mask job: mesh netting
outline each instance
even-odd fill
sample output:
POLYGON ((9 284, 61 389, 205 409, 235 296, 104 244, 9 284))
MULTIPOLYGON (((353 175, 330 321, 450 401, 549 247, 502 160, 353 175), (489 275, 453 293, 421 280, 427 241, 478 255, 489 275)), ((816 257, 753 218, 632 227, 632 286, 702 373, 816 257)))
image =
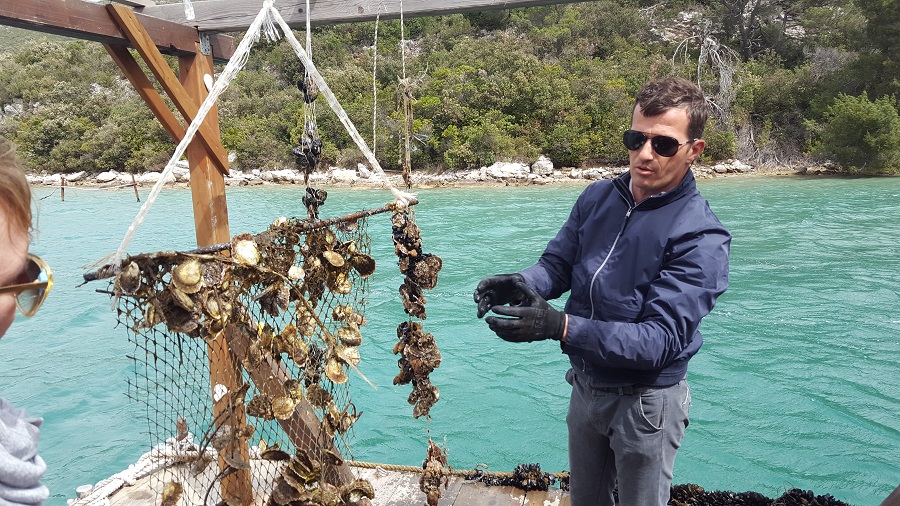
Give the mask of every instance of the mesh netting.
MULTIPOLYGON (((215 504, 232 501, 277 504, 352 504, 373 494, 370 483, 355 479, 343 460, 352 458, 350 442, 358 413, 349 395, 348 379, 355 375, 368 382, 357 369, 367 301, 367 277, 376 270, 365 225, 368 216, 394 210, 395 221, 409 215, 395 203, 331 220, 316 220, 312 208, 308 219, 279 219, 259 235, 239 234, 227 244, 185 252, 164 252, 127 257, 110 287, 117 301, 119 323, 126 327, 135 352, 130 356, 134 375, 129 381, 129 396, 145 408, 153 450, 175 464, 152 476, 151 488, 162 491, 163 504, 181 499, 190 504, 215 504)), ((400 339, 401 368, 412 361, 406 382, 413 381, 415 415, 427 414, 438 395, 426 376, 441 362, 432 335, 421 333, 421 325, 408 321, 400 324, 408 331, 400 339)), ((395 242, 407 258, 405 291, 414 291, 412 299, 421 298, 421 284, 434 286, 441 259, 421 253, 421 243, 399 242, 395 229, 395 242)), ((418 237, 418 228, 404 228, 418 237)))

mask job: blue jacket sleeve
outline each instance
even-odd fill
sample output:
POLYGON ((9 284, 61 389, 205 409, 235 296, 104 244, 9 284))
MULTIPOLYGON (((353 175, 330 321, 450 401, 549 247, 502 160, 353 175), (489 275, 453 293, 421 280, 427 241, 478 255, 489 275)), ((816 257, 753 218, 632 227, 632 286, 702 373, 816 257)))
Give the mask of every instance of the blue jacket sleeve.
POLYGON ((664 368, 675 360, 692 356, 703 343, 697 332, 702 319, 711 312, 718 296, 726 290, 728 283, 729 253, 731 236, 722 226, 699 231, 691 237, 686 237, 674 249, 677 253, 663 265, 657 278, 651 283, 638 320, 634 322, 614 322, 595 320, 570 315, 567 336, 563 349, 566 353, 577 354, 601 366, 649 370, 664 368))

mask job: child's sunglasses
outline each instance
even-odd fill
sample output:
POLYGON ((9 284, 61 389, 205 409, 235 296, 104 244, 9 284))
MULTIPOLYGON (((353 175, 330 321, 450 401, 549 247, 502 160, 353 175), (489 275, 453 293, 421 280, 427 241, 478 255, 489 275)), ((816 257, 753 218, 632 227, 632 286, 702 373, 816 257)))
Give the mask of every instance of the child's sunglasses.
MULTIPOLYGON (((651 147, 659 155, 665 157, 671 157, 675 155, 681 146, 694 142, 699 139, 693 139, 680 143, 675 139, 668 136, 658 135, 650 138, 651 147)), ((623 135, 623 144, 629 150, 633 151, 641 149, 649 138, 644 133, 634 130, 626 130, 623 135)))
POLYGON ((36 255, 28 253, 25 267, 17 279, 15 284, 0 288, 0 294, 12 293, 16 295, 16 305, 25 317, 32 317, 38 310, 46 298, 53 284, 53 277, 52 272, 47 263, 36 255))

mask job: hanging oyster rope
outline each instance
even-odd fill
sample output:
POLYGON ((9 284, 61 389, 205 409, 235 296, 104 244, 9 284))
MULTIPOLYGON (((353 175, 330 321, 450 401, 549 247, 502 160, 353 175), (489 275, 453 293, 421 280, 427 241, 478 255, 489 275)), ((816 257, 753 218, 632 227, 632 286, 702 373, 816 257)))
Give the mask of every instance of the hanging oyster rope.
MULTIPOLYGON (((400 270, 404 275, 404 280, 399 290, 404 309, 412 318, 426 319, 425 300, 422 290, 436 287, 438 274, 442 266, 442 261, 439 256, 422 253, 422 242, 419 229, 408 211, 396 211, 391 218, 394 244, 400 270)), ((429 414, 431 407, 439 400, 439 390, 430 382, 430 373, 440 365, 442 358, 432 334, 423 332, 421 323, 410 320, 400 323, 397 330, 398 341, 394 347, 394 354, 400 354, 398 362, 400 372, 394 379, 394 384, 413 384, 413 389, 408 399, 409 404, 414 405, 413 416, 417 418, 429 414)))

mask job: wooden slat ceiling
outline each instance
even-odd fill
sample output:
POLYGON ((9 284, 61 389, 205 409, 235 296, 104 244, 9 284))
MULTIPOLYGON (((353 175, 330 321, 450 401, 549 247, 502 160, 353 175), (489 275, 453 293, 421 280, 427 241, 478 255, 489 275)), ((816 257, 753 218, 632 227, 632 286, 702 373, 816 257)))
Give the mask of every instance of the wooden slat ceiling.
MULTIPOLYGON (((234 32, 246 30, 262 7, 262 0, 193 0, 192 4, 195 14, 195 21, 186 20, 182 2, 164 5, 149 5, 138 11, 144 14, 197 27, 202 31, 234 32)), ((310 21, 312 25, 325 25, 350 22, 373 21, 380 13, 381 19, 395 19, 400 17, 400 0, 310 0, 310 21)), ((466 12, 580 2, 586 0, 403 0, 403 17, 417 17, 466 12)), ((292 28, 304 29, 306 25, 306 0, 276 0, 274 6, 292 28)))

